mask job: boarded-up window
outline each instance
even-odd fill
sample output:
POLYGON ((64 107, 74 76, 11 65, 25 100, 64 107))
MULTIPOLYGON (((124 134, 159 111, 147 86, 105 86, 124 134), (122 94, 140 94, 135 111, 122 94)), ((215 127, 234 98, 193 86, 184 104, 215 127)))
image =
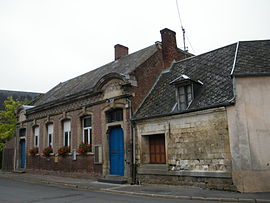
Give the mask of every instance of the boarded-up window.
POLYGON ((149 145, 150 159, 150 163, 155 164, 161 164, 166 163, 165 143, 165 135, 163 134, 159 134, 157 135, 153 135, 149 136, 149 145))

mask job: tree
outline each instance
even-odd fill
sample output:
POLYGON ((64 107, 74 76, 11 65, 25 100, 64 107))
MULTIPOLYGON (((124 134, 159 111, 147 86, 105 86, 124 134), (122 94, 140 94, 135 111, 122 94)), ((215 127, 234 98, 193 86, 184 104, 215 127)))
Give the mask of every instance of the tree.
POLYGON ((15 137, 16 123, 16 111, 18 107, 22 105, 27 103, 26 99, 25 101, 12 100, 14 99, 12 97, 8 97, 4 102, 4 104, 5 110, 0 110, 0 154, 3 149, 7 141, 13 137, 14 135, 15 137))

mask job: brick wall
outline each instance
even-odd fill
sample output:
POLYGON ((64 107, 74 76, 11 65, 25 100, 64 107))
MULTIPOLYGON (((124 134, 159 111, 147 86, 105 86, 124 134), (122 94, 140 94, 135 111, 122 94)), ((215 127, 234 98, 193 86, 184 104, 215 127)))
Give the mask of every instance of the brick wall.
POLYGON ((162 71, 169 68, 173 60, 181 60, 186 58, 190 56, 180 51, 177 51, 173 52, 173 56, 164 56, 167 57, 165 61, 164 58, 161 46, 157 45, 159 49, 159 51, 157 52, 151 57, 147 60, 139 67, 132 73, 136 78, 137 82, 137 87, 133 87, 131 91, 135 93, 135 97, 133 99, 133 111, 135 111, 138 107, 144 98, 151 89, 155 82, 158 78, 161 72, 162 71))
POLYGON ((97 177, 101 176, 102 169, 102 165, 97 165, 93 164, 94 155, 88 155, 86 156, 77 156, 77 160, 72 160, 72 157, 70 156, 63 157, 59 156, 58 158, 54 157, 54 156, 47 158, 40 156, 33 157, 29 156, 27 158, 27 168, 28 170, 41 171, 52 171, 70 173, 81 173, 84 177, 86 173, 88 177, 97 177))

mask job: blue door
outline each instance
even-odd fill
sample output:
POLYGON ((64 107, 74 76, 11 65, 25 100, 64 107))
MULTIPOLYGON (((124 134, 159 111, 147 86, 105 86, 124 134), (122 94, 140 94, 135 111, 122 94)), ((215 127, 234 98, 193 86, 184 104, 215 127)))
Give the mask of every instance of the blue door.
POLYGON ((124 143, 123 132, 122 128, 118 127, 120 128, 114 128, 110 131, 109 142, 110 163, 110 174, 123 176, 124 174, 124 143))
POLYGON ((20 161, 21 159, 20 166, 21 168, 25 168, 26 153, 25 150, 25 139, 21 139, 20 142, 20 161))

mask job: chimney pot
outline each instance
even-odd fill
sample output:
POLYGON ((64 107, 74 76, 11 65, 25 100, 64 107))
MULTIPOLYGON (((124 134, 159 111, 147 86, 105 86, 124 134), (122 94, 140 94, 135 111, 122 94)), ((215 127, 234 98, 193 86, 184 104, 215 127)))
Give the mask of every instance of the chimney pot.
POLYGON ((128 55, 128 47, 122 46, 124 45, 117 44, 114 46, 115 50, 115 60, 116 60, 124 56, 128 55))

